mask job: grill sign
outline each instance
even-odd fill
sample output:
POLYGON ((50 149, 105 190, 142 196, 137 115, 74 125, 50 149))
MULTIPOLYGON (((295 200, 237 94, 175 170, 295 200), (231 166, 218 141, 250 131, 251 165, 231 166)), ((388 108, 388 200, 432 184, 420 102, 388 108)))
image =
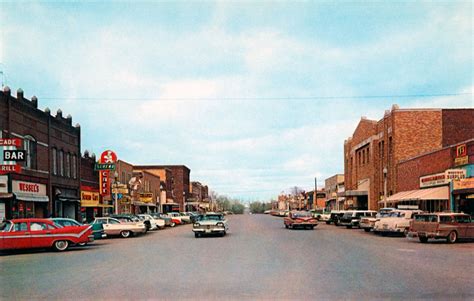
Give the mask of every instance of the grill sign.
POLYGON ((26 159, 26 151, 24 150, 4 150, 3 153, 3 157, 5 161, 16 161, 14 162, 25 161, 26 159))

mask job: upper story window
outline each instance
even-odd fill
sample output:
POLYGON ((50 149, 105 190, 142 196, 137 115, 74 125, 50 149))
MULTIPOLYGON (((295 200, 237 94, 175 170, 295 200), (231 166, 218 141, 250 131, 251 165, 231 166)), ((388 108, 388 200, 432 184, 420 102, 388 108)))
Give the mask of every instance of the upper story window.
POLYGON ((61 149, 59 152, 59 160, 58 158, 59 164, 59 174, 60 176, 64 176, 64 153, 61 149))
POLYGON ((72 173, 72 177, 75 179, 77 179, 77 159, 76 155, 72 155, 72 168, 71 166, 72 173))
POLYGON ((35 139, 31 136, 28 135, 24 137, 24 148, 27 154, 26 153, 26 158, 25 167, 29 169, 37 169, 37 143, 35 139))
POLYGON ((66 153, 66 157, 65 172, 65 176, 69 178, 71 177, 71 157, 70 153, 66 153))
POLYGON ((53 167, 52 165, 53 171, 53 175, 57 175, 58 171, 57 166, 57 150, 58 149, 54 148, 52 150, 52 161, 53 167))

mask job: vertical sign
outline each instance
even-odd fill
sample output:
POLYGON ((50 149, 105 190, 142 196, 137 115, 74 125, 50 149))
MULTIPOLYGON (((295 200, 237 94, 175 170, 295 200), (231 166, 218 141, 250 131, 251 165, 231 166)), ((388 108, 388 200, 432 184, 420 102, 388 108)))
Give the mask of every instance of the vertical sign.
MULTIPOLYGON (((99 173, 100 195, 105 196, 110 195, 111 191, 110 190, 110 169, 99 170, 99 173)), ((101 155, 99 161, 99 163, 104 164, 109 164, 115 168, 114 164, 117 160, 117 156, 114 152, 110 150, 105 150, 101 155)))
MULTIPOLYGON (((0 174, 17 173, 21 172, 21 165, 17 164, 18 159, 15 152, 17 148, 22 146, 22 140, 17 138, 1 138, 1 130, 0 132, 0 174), (11 157, 12 152, 15 154, 15 158, 11 157), (8 158, 5 158, 5 153, 8 158)), ((22 156, 25 156, 25 152, 21 151, 22 156)))

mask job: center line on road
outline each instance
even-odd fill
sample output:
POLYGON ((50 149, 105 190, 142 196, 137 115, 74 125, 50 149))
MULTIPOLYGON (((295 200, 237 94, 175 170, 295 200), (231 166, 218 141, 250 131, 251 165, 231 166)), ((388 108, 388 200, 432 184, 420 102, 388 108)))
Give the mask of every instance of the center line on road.
POLYGON ((404 252, 415 252, 415 250, 411 249, 397 249, 397 251, 404 252))

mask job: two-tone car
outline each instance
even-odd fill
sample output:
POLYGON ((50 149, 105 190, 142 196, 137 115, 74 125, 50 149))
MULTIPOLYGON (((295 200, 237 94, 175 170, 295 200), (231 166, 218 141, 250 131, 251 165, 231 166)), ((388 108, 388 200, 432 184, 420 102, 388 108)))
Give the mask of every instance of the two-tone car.
POLYGON ((153 217, 152 215, 148 214, 138 214, 138 217, 142 219, 150 222, 150 230, 153 230, 164 229, 165 225, 165 221, 162 219, 153 217))
POLYGON ((318 221, 317 220, 310 212, 304 211, 290 211, 288 217, 284 217, 284 224, 285 228, 294 229, 298 228, 313 229, 318 225, 318 221))
POLYGON ((88 225, 60 227, 52 221, 48 219, 32 218, 26 219, 17 219, 7 220, 0 223, 0 250, 22 249, 39 248, 52 248, 57 251, 63 251, 67 250, 69 246, 91 242, 95 239, 92 233, 92 226, 88 225))
POLYGON ((223 214, 217 213, 208 213, 206 214, 202 214, 197 217, 192 229, 194 233, 196 238, 200 237, 203 235, 214 234, 218 234, 224 237, 229 230, 229 225, 223 214))
POLYGON ((120 236, 124 238, 127 238, 137 234, 142 234, 147 232, 146 225, 142 222, 130 222, 122 221, 122 222, 117 219, 109 217, 99 217, 94 220, 92 224, 102 224, 103 227, 107 236, 120 236))
POLYGON ((416 214, 410 224, 410 231, 409 236, 418 236, 420 242, 425 243, 431 238, 436 239, 446 239, 448 243, 454 243, 461 239, 474 239, 474 220, 469 215, 462 213, 427 213, 423 214, 416 214))
POLYGON ((406 236, 409 232, 410 222, 415 214, 423 213, 421 210, 402 210, 398 209, 392 211, 388 216, 380 218, 374 225, 374 233, 378 234, 379 232, 383 236, 390 234, 401 234, 406 236))
MULTIPOLYGON (((74 226, 76 227, 85 225, 73 219, 69 218, 62 218, 56 217, 58 218, 51 218, 52 221, 56 224, 62 227, 74 226)), ((92 224, 92 231, 95 240, 103 238, 106 238, 107 235, 106 235, 104 230, 102 224, 92 224)))
POLYGON ((339 224, 342 226, 347 226, 345 227, 349 229, 355 227, 359 227, 359 225, 361 218, 366 217, 375 217, 377 213, 376 211, 366 210, 354 210, 352 211, 346 211, 343 215, 339 220, 339 224))
POLYGON ((151 216, 152 216, 156 219, 160 219, 164 221, 166 227, 167 226, 172 227, 176 226, 176 223, 172 221, 172 218, 171 218, 165 214, 161 213, 152 213, 151 216))
POLYGON ((382 218, 387 216, 396 208, 383 208, 379 210, 379 211, 374 217, 372 216, 361 217, 361 219, 359 223, 359 228, 363 229, 366 232, 370 232, 374 227, 376 222, 382 218))

